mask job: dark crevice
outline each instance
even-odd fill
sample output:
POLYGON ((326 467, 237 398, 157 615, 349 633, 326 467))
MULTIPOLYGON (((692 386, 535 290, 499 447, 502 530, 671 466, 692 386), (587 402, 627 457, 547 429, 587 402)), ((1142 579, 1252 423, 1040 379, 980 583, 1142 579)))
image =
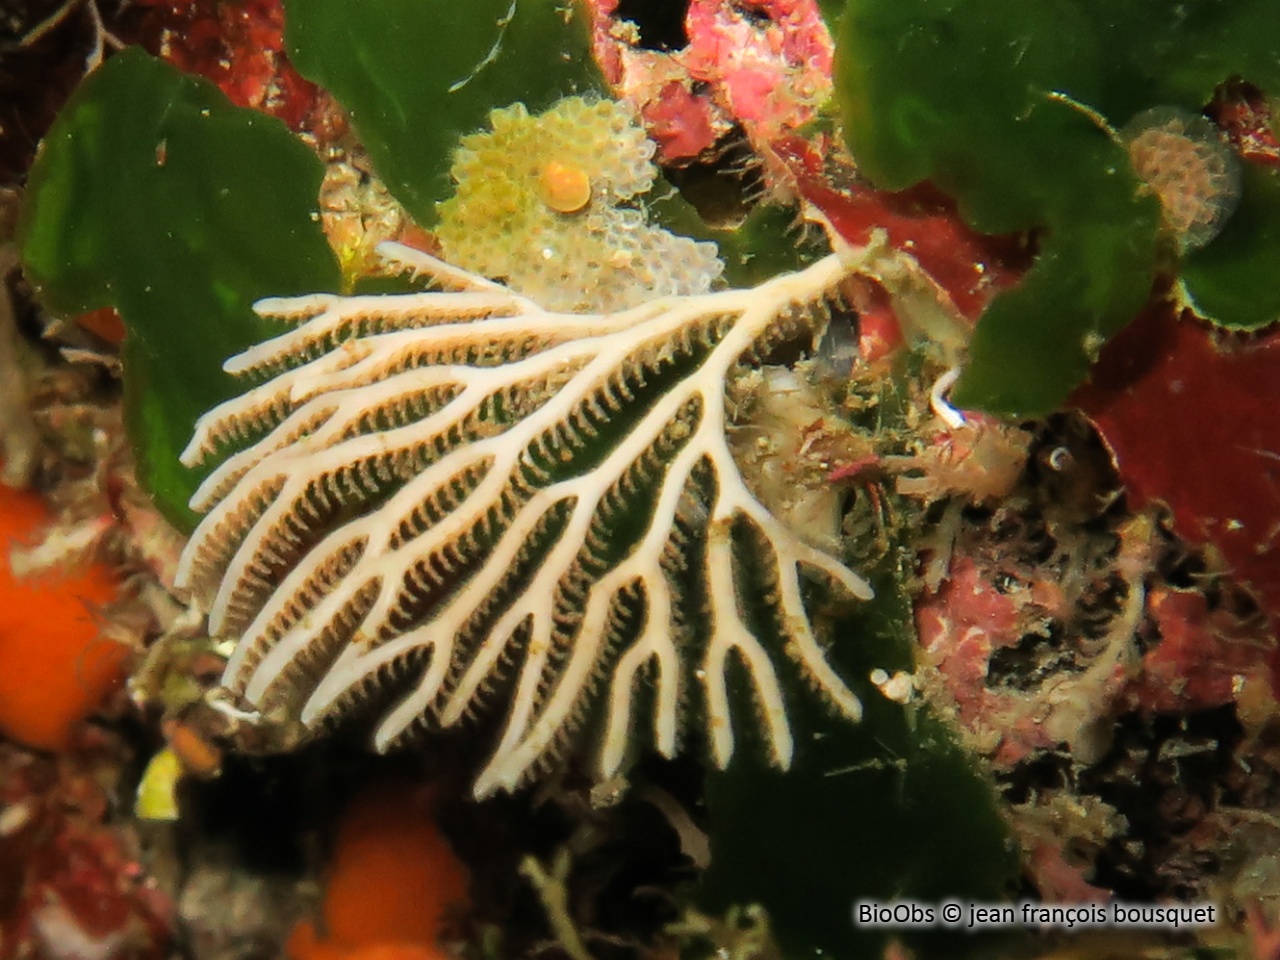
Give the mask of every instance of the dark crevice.
POLYGON ((762 166, 741 128, 736 127, 719 141, 711 154, 689 163, 665 168, 665 177, 695 209, 705 222, 718 226, 732 225, 744 218, 762 197, 765 191, 762 166))
POLYGON ((688 45, 689 40, 685 27, 685 19, 691 0, 619 0, 615 14, 617 19, 631 22, 637 27, 639 34, 639 46, 645 49, 665 51, 681 50, 688 45))

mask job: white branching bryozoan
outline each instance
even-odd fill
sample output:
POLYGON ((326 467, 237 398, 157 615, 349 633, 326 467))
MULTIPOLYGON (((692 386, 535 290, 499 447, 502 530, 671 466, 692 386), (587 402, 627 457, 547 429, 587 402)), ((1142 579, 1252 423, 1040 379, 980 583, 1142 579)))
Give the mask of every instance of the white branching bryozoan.
POLYGON ((491 282, 404 247, 384 243, 379 252, 392 266, 429 279, 425 293, 370 296, 316 295, 260 301, 257 311, 297 326, 227 362, 228 371, 270 378, 203 416, 182 459, 190 465, 239 443, 200 487, 191 504, 206 515, 183 553, 179 582, 209 595, 211 632, 241 635, 224 677, 225 686, 260 710, 286 707, 308 727, 398 696, 376 726, 375 745, 384 750, 421 725, 456 725, 501 690, 503 733, 475 788, 478 795, 513 787, 564 747, 590 714, 602 726, 598 773, 611 776, 623 762, 642 708, 651 712, 653 743, 666 756, 676 751, 682 722, 702 722, 714 761, 725 766, 734 749, 729 672, 735 660, 744 668, 772 763, 786 768, 794 748, 779 668, 785 661, 842 714, 858 719, 861 704, 828 662, 804 602, 806 580, 858 599, 871 597, 869 584, 839 561, 786 530, 751 492, 730 452, 725 390, 746 361, 821 327, 851 268, 835 255, 752 289, 664 298, 609 315, 555 314, 491 282))

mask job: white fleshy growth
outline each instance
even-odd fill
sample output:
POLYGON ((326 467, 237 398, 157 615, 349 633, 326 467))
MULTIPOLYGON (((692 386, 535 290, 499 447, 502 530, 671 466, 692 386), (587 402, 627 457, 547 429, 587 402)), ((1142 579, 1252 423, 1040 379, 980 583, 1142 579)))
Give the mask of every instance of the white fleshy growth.
POLYGON ((677 751, 681 720, 700 711, 715 763, 725 765, 734 751, 727 672, 735 658, 747 669, 772 762, 786 768, 794 747, 778 667, 786 659, 841 712, 856 720, 861 705, 824 656, 803 601, 801 567, 854 598, 870 598, 871 587, 845 565, 784 529, 745 485, 726 440, 725 388, 747 353, 817 326, 851 268, 835 255, 755 288, 656 300, 610 315, 554 314, 494 284, 406 248, 385 243, 382 256, 431 279, 440 290, 378 297, 309 296, 262 301, 258 311, 299 325, 227 362, 228 369, 274 376, 202 417, 183 461, 195 464, 230 440, 254 441, 224 460, 194 495, 193 508, 208 512, 183 553, 178 583, 211 591, 210 630, 242 633, 223 682, 256 708, 285 702, 311 727, 362 703, 379 686, 403 696, 379 722, 374 743, 383 750, 423 722, 449 727, 464 720, 510 667, 501 741, 476 783, 476 795, 513 787, 566 744, 593 703, 603 708, 599 774, 612 776, 626 758, 639 689, 650 684, 654 743, 667 756, 677 751))

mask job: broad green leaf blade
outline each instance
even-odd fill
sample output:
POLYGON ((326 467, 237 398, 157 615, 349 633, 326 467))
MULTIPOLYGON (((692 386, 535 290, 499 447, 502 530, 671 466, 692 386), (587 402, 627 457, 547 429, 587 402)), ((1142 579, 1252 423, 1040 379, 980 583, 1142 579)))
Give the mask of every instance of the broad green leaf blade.
MULTIPOLYGON (((1152 290, 1157 252, 1158 206, 1153 197, 1136 195, 1131 175, 1106 176, 1103 167, 1086 163, 1081 169, 1096 171, 1087 193, 1079 194, 1076 216, 1055 215, 1032 268, 1019 285, 996 296, 983 314, 970 341, 969 358, 951 395, 958 406, 1021 415, 1046 413, 1058 407, 1088 373, 1103 344, 1135 317, 1152 290)), ((1059 202, 1070 203, 1071 198, 1064 194, 1059 202)))
POLYGON ((837 29, 845 8, 845 0, 817 0, 818 6, 822 16, 830 32, 834 33, 837 29))
POLYGON ((238 390, 221 368, 224 359, 273 332, 250 308, 259 297, 339 289, 339 271, 319 224, 316 199, 323 170, 319 161, 279 120, 231 105, 215 87, 132 48, 116 56, 90 75, 68 102, 45 141, 31 171, 19 235, 26 272, 51 310, 68 315, 112 305, 123 315, 128 332, 123 351, 127 426, 138 461, 139 478, 165 514, 181 527, 190 528, 194 518, 185 505, 200 477, 177 463, 197 416, 238 390))
POLYGON ((1104 113, 1118 127, 1139 111, 1157 106, 1178 106, 1196 113, 1210 101, 1218 85, 1236 76, 1273 94, 1280 93, 1280 22, 1274 0, 1234 0, 1230 3, 1157 0, 1116 3, 1109 0, 1075 0, 1103 45, 1105 79, 1098 95, 1090 104, 1104 113))
MULTIPOLYGON (((1109 133, 1143 109, 1165 105, 1199 113, 1219 84, 1237 76, 1274 93, 1280 82, 1280 23, 1269 0, 1243 0, 1231 4, 1169 0, 1067 0, 1031 4, 1013 0, 849 0, 837 49, 837 89, 848 141, 861 170, 880 188, 903 189, 926 179, 950 194, 969 225, 985 232, 1030 231, 1042 253, 1021 286, 994 299, 975 331, 971 362, 954 394, 955 402, 1000 413, 1037 416, 1053 409, 1086 373, 1101 344, 1130 320, 1151 289, 1160 224, 1152 197, 1142 196, 1125 148, 1109 133)), ((1229 252, 1197 254, 1191 270, 1217 256, 1242 278, 1270 259, 1270 243, 1245 199, 1229 252)))
POLYGON ((845 122, 845 133, 862 172, 880 189, 901 190, 928 179, 960 202, 962 212, 978 230, 995 233, 1025 229, 1041 221, 1044 191, 1055 189, 1049 181, 1055 171, 1070 177, 1054 150, 1059 141, 1088 136, 1092 122, 1086 115, 1053 109, 1052 91, 1087 103, 1099 86, 1099 55, 1095 38, 1071 23, 1076 14, 1067 3, 1030 4, 1015 0, 851 0, 841 24, 836 61, 836 93, 845 122))
POLYGON ((379 0, 288 0, 286 7, 286 43, 293 63, 303 75, 328 89, 346 109, 381 178, 421 225, 431 225, 436 219, 435 204, 452 193, 448 171, 459 136, 482 128, 491 109, 522 101, 535 114, 562 96, 603 90, 603 83, 590 55, 586 15, 580 4, 552 0, 379 0))
POLYGON ((1240 205, 1219 236, 1209 246, 1188 255, 1182 267, 1182 285, 1185 296, 1199 315, 1220 326, 1241 330, 1257 330, 1280 320, 1280 285, 1275 281, 1280 274, 1280 171, 1248 165, 1244 171, 1240 205))

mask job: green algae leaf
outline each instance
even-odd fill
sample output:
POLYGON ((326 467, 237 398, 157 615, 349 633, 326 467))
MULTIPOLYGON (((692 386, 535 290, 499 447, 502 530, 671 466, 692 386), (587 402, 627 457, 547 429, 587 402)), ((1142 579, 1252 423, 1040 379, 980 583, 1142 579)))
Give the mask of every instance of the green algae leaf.
POLYGON ((339 289, 340 275, 315 214, 322 164, 278 119, 231 105, 214 86, 131 48, 108 60, 76 90, 46 138, 30 174, 19 239, 26 272, 51 310, 68 315, 112 305, 122 314, 128 332, 123 348, 126 424, 137 457, 139 477, 169 519, 189 530, 195 518, 185 505, 200 477, 177 462, 198 415, 239 390, 221 368, 223 360, 274 331, 250 309, 259 297, 339 289))
POLYGON ((928 179, 956 199, 965 218, 980 231, 998 233, 1024 229, 1040 221, 1041 190, 1054 189, 1053 174, 1064 173, 1055 152, 1057 141, 1086 133, 1094 124, 1084 113, 1054 109, 1053 91, 1087 103, 1099 85, 1098 51, 1090 35, 1071 22, 1073 12, 1067 4, 1029 4, 1016 0, 849 0, 837 44, 836 89, 847 136, 861 170, 881 189, 901 190, 928 179))
MULTIPOLYGON (((1280 25, 1270 0, 1216 2, 1072 0, 1044 4, 1007 0, 848 0, 837 48, 837 91, 848 140, 862 171, 881 189, 902 189, 928 179, 954 198, 966 222, 985 233, 1029 231, 1040 246, 1040 257, 1021 285, 996 297, 975 330, 971 358, 952 396, 959 405, 1024 416, 1048 413, 1086 375, 1102 343, 1127 323, 1150 292, 1155 269, 1158 211, 1152 197, 1142 195, 1125 150, 1110 133, 1143 109, 1165 105, 1199 112, 1222 82, 1238 76, 1273 93, 1280 88, 1280 25)), ((1188 262, 1188 288, 1206 310, 1227 325, 1250 326, 1276 314, 1266 284, 1249 284, 1230 309, 1208 305, 1223 300, 1228 276, 1256 278, 1263 264, 1273 264, 1275 243, 1261 218, 1269 211, 1263 190, 1253 189, 1219 251, 1210 248, 1188 262), (1259 211, 1244 210, 1251 198, 1263 205, 1259 211)))
POLYGON ((1248 164, 1243 172, 1240 206, 1217 238, 1209 245, 1188 255, 1184 260, 1181 273, 1183 293, 1199 315, 1220 326, 1240 330, 1257 330, 1280 320, 1280 286, 1274 281, 1280 273, 1280 171, 1248 164))
POLYGON ((1150 291, 1154 275, 1159 206, 1151 196, 1139 196, 1139 184, 1125 151, 1086 104, 1096 101, 1107 81, 1100 35, 1072 3, 1032 4, 1011 0, 849 0, 837 50, 837 88, 851 148, 861 168, 877 187, 897 190, 928 180, 956 199, 959 212, 976 229, 990 233, 1033 231, 1041 243, 1040 255, 1021 285, 997 296, 979 322, 967 366, 952 396, 959 405, 1018 415, 1044 414, 1056 407, 1087 372, 1101 344, 1128 321, 1150 291))
POLYGON ((1135 113, 1156 106, 1179 106, 1196 113, 1210 101, 1216 88, 1229 78, 1240 77, 1274 95, 1280 92, 1280 25, 1274 0, 1233 0, 1229 3, 1174 0, 1146 0, 1120 4, 1105 0, 1078 0, 1082 19, 1103 43, 1104 82, 1090 105, 1103 112, 1118 127, 1135 113))
MULTIPOLYGON (((1052 216, 1034 264, 1020 284, 997 295, 983 313, 971 339, 968 362, 951 395, 959 406, 1017 414, 1043 414, 1055 409, 1087 375, 1102 345, 1135 317, 1152 290, 1160 213, 1153 196, 1137 197, 1131 176, 1108 176, 1107 167, 1084 164, 1081 169, 1097 172, 1088 179, 1089 191, 1076 197, 1077 210, 1067 213, 1072 198, 1065 190, 1048 209, 1052 216)), ((1076 187, 1087 178, 1075 178, 1076 187)))
MULTIPOLYGON (((784 956, 881 957, 889 933, 899 936, 904 930, 868 929, 854 923, 854 905, 858 900, 993 901, 1007 894, 1020 869, 1016 848, 999 813, 994 788, 958 744, 946 723, 925 709, 904 708, 863 685, 864 720, 858 724, 808 714, 809 737, 797 736, 797 752, 790 771, 776 771, 744 756, 708 776, 707 795, 712 862, 702 879, 700 906, 718 913, 733 905, 763 904, 784 956)), ((866 677, 872 669, 910 669, 912 606, 906 586, 911 580, 909 555, 901 550, 889 556, 872 578, 877 598, 843 623, 833 650, 846 677, 866 677)), ((916 946, 932 945, 923 955, 955 955, 973 940, 970 934, 931 931, 916 946)))
POLYGON ((838 27, 840 19, 845 9, 845 0, 817 0, 819 10, 829 30, 834 33, 838 27))
POLYGON ((286 0, 286 42, 292 62, 303 75, 328 89, 343 105, 386 186, 424 227, 435 223, 435 204, 452 194, 449 173, 451 155, 460 136, 483 127, 491 109, 522 101, 532 114, 540 112, 561 96, 601 91, 604 87, 590 54, 585 10, 560 0, 430 0, 286 0))

